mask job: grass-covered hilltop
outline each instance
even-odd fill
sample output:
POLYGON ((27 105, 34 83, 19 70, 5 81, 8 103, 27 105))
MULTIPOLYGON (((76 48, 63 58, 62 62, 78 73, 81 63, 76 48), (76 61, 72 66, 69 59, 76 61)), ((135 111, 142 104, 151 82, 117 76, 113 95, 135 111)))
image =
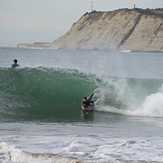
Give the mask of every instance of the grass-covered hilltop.
MULTIPOLYGON (((46 46, 41 45, 40 47, 62 48, 66 48, 77 49, 75 48, 88 49, 121 49, 133 50, 144 51, 163 51, 163 8, 157 9, 143 9, 135 8, 133 9, 121 9, 113 11, 104 12, 98 11, 93 11, 89 13, 85 13, 77 22, 73 24, 70 30, 62 36, 53 42, 48 44, 46 42, 46 46)), ((35 47, 35 43, 31 44, 18 44, 18 47, 35 47)), ((39 47, 38 43, 36 47, 39 47)))

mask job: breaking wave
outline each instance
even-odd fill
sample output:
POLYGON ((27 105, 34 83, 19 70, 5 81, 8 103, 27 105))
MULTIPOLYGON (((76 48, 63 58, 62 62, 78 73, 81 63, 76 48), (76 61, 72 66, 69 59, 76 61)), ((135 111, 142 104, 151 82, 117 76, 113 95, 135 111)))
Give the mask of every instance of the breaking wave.
POLYGON ((162 87, 163 80, 159 79, 124 79, 112 78, 98 79, 93 75, 80 73, 79 71, 73 70, 57 69, 35 68, 25 68, 16 70, 8 69, 0 69, 0 120, 31 120, 36 119, 41 120, 41 119, 62 121, 67 120, 75 121, 81 119, 80 107, 81 99, 92 92, 95 91, 96 106, 96 110, 102 112, 108 112, 136 116, 142 116, 163 117, 163 85, 162 87))
POLYGON ((97 89, 96 92, 97 99, 98 99, 96 103, 97 105, 97 110, 106 112, 110 112, 114 113, 121 114, 136 116, 144 116, 159 117, 163 117, 163 84, 162 86, 163 80, 149 79, 112 79, 107 82, 104 86, 97 89))

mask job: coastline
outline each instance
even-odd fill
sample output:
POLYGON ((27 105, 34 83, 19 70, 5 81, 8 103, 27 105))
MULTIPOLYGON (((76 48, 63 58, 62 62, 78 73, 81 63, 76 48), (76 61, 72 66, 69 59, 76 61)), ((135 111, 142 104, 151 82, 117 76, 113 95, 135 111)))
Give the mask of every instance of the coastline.
POLYGON ((23 47, 11 46, 13 47, 9 46, 3 46, 1 47, 0 48, 3 49, 23 49, 27 50, 25 49, 29 50, 27 49, 31 50, 29 49, 36 50, 82 50, 80 51, 85 50, 83 51, 87 50, 94 51, 94 50, 101 51, 105 50, 108 51, 118 51, 124 53, 161 53, 162 55, 163 51, 163 50, 156 50, 146 51, 136 50, 122 49, 124 50, 120 49, 116 49, 118 50, 112 49, 97 49, 99 48, 93 49, 82 49, 76 48, 72 49, 66 48, 68 49, 64 48, 60 48, 48 47, 44 48, 46 47, 23 47))

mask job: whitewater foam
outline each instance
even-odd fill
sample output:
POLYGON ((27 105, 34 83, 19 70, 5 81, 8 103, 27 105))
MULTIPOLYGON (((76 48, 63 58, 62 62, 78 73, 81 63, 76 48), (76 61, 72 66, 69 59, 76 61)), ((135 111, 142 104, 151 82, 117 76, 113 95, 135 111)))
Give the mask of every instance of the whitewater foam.
POLYGON ((163 117, 163 92, 161 91, 162 92, 157 92, 146 97, 146 98, 141 106, 137 110, 133 111, 133 113, 131 114, 136 115, 146 116, 159 117, 163 117))
POLYGON ((163 160, 162 155, 163 151, 161 149, 161 145, 156 147, 154 143, 162 143, 161 138, 157 138, 156 142, 155 138, 146 140, 142 138, 123 139, 115 138, 107 139, 109 138, 104 138, 101 140, 97 140, 93 138, 81 137, 76 137, 75 140, 65 147, 63 149, 62 153, 58 154, 52 153, 34 153, 28 152, 18 148, 13 145, 10 145, 4 142, 0 143, 0 156, 1 154, 0 160, 7 161, 12 163, 16 162, 17 163, 54 163, 103 163, 107 162, 112 163, 122 163, 149 162, 147 163, 153 162, 157 162, 161 163, 163 160), (92 139, 92 141, 89 140, 92 139), (94 143, 89 143, 92 142, 94 143))
POLYGON ((97 97, 96 106, 96 110, 99 111, 110 112, 120 114, 136 116, 142 116, 159 117, 163 117, 163 88, 162 84, 161 86, 162 81, 160 81, 160 83, 161 87, 157 89, 153 90, 147 90, 151 87, 147 87, 146 91, 145 88, 149 81, 147 80, 143 85, 139 85, 140 83, 137 86, 137 82, 135 78, 134 84, 135 83, 134 87, 133 84, 131 85, 130 81, 126 79, 112 80, 110 79, 106 85, 98 88, 95 92, 96 92, 96 99, 97 97), (144 85, 143 89, 140 88, 144 85))
POLYGON ((12 145, 8 145, 7 143, 3 142, 1 143, 0 144, 0 153, 1 157, 0 159, 3 159, 3 161, 8 161, 20 163, 41 163, 39 162, 44 163, 79 163, 79 160, 78 160, 74 158, 65 158, 58 155, 45 153, 35 153, 25 152, 17 148, 16 148, 12 145))

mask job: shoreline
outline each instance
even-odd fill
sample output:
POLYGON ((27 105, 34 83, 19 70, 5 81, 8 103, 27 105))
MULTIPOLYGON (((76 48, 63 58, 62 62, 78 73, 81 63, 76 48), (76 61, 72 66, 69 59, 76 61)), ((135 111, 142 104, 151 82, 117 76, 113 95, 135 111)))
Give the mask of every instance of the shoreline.
POLYGON ((95 48, 97 49, 93 48, 92 49, 80 48, 58 48, 48 47, 50 48, 46 47, 48 48, 42 47, 18 47, 14 46, 16 47, 12 46, 1 46, 0 48, 3 49, 17 49, 32 50, 69 50, 67 51, 72 50, 73 52, 73 50, 77 51, 78 50, 85 51, 89 50, 87 51, 113 51, 125 53, 163 53, 163 50, 153 50, 149 51, 141 50, 136 50, 122 49, 124 50, 119 49, 115 50, 117 49, 101 49, 95 48))

